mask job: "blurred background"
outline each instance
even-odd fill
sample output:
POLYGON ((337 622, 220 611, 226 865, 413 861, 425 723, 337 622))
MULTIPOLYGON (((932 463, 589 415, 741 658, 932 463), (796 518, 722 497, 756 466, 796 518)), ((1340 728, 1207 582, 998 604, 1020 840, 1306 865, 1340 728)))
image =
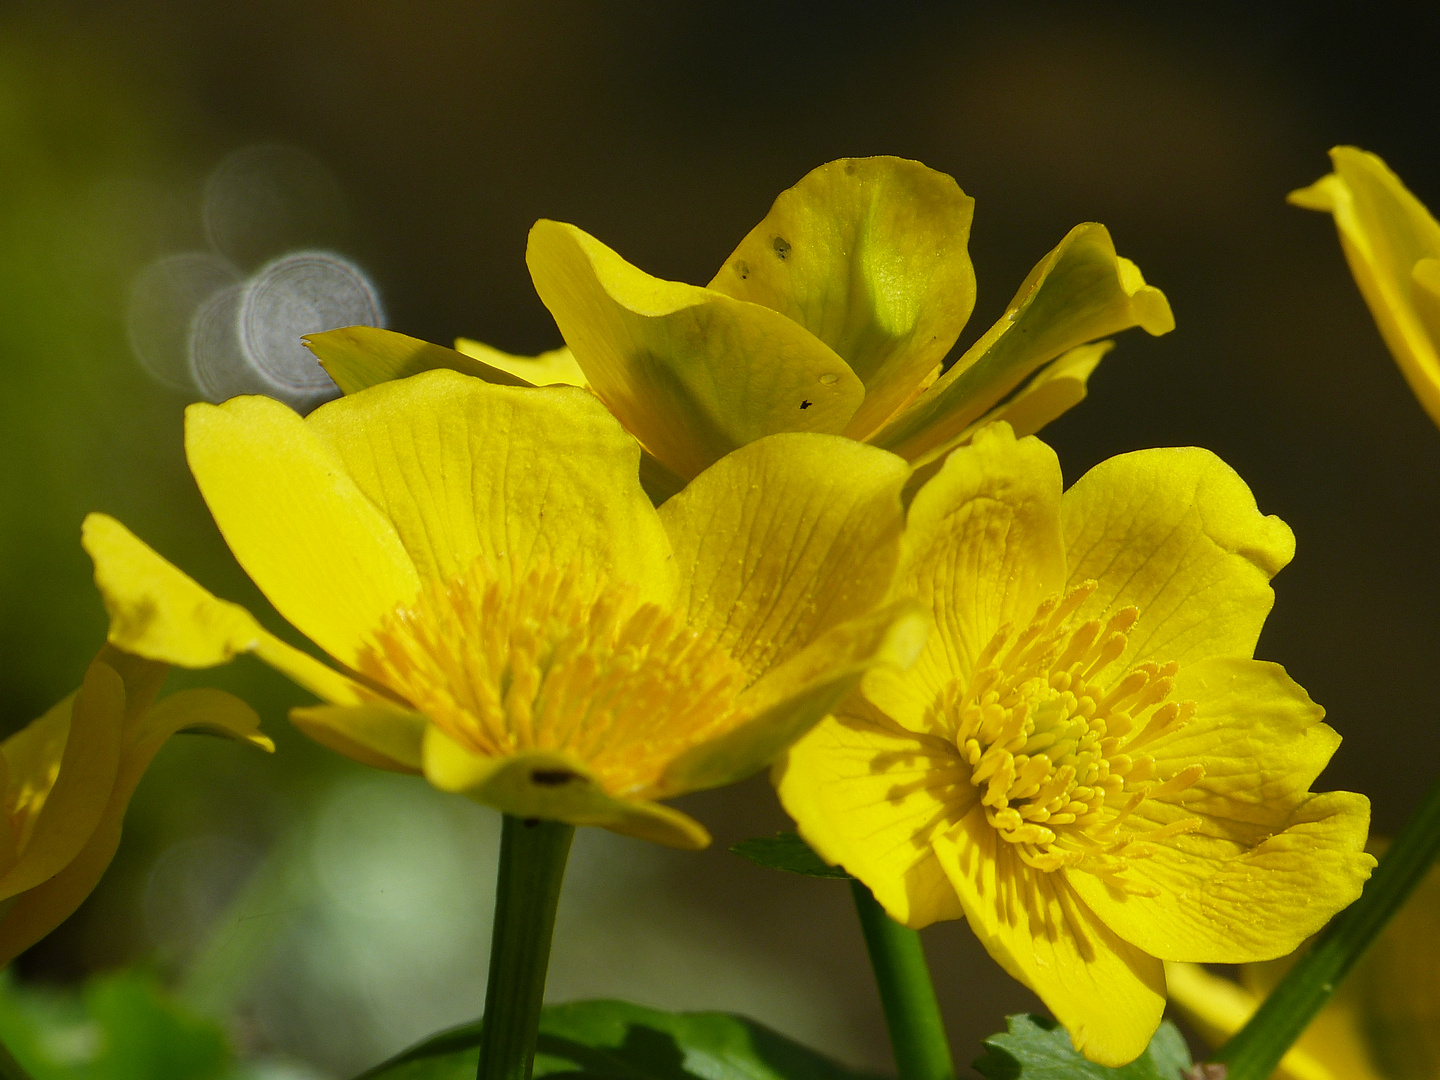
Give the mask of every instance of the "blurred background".
MULTIPOLYGON (((13 731, 76 686, 105 629, 77 532, 86 511, 107 510, 214 591, 283 626, 233 563, 183 466, 180 417, 188 401, 262 389, 306 409, 326 395, 294 341, 299 332, 365 321, 445 344, 462 335, 528 354, 561 344, 522 262, 527 228, 541 215, 575 222, 658 276, 704 283, 779 192, 818 164, 844 155, 903 154, 952 174, 977 201, 972 247, 980 297, 961 349, 994 320, 1027 272, 1076 222, 1098 219, 1173 303, 1179 329, 1158 341, 1132 330, 1092 380, 1092 398, 1046 430, 1072 480, 1105 456, 1153 445, 1202 444, 1226 457, 1299 538, 1259 655, 1283 662, 1323 705, 1345 741, 1320 784, 1368 793, 1379 832, 1396 830, 1440 762, 1435 676, 1440 640, 1440 436, 1409 395, 1351 281, 1328 218, 1286 207, 1283 195, 1327 172, 1326 148, 1349 142, 1380 152, 1424 201, 1440 206, 1440 82, 1433 77, 1440 16, 1432 5, 1138 4, 585 3, 165 0, 9 0, 0 11, 0 719, 13 731)), ((205 675, 256 704, 280 748, 272 758, 212 739, 177 739, 160 754, 130 812, 123 849, 100 889, 64 927, 17 962, 22 982, 62 986, 123 965, 143 964, 280 1077, 343 1077, 482 1007, 498 816, 411 780, 368 772, 297 738, 284 716, 304 695, 254 662, 205 675)), ((581 829, 563 899, 549 997, 620 996, 663 1007, 741 1010, 855 1065, 884 1068, 889 1051, 849 898, 840 884, 767 872, 726 853, 729 843, 786 826, 766 783, 755 781, 681 801, 718 839, 698 856, 581 829)), ((962 1067, 1007 1013, 1036 1006, 956 923, 924 934, 962 1067)))

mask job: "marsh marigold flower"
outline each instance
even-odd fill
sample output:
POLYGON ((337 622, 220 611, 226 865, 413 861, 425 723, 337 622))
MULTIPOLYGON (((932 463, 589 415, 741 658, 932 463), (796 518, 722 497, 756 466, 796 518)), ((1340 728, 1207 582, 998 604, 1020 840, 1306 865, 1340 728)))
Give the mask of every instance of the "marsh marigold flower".
POLYGON ((1034 268, 999 321, 942 375, 940 366, 973 311, 976 281, 967 248, 974 201, 948 176, 899 157, 842 159, 817 168, 780 197, 705 288, 651 277, 575 226, 542 219, 532 230, 526 256, 537 291, 555 318, 568 347, 535 358, 513 357, 471 340, 457 343, 465 355, 379 330, 354 328, 311 336, 309 344, 345 391, 429 367, 451 367, 491 381, 587 385, 647 450, 643 469, 652 494, 668 495, 725 454, 769 433, 803 431, 841 434, 891 450, 918 467, 936 461, 989 420, 1004 419, 1023 434, 1037 430, 1083 398, 1090 373, 1111 345, 1099 339, 1137 325, 1156 335, 1175 325, 1167 301, 1115 247, 1102 224, 1078 225, 1034 268))
MULTIPOLYGON (((1434 867, 1287 1054, 1274 1074, 1275 1080, 1440 1080, 1440 869, 1434 867)), ((1191 964, 1166 965, 1171 999, 1209 1042, 1218 1046, 1240 1029, 1297 959, 1297 954, 1275 961, 1241 966, 1238 983, 1191 964)))
POLYGON ((636 478, 639 446, 589 392, 570 387, 520 389, 489 384, 448 371, 433 371, 349 395, 302 418, 273 400, 249 397, 187 410, 186 449, 192 472, 232 552, 279 612, 337 662, 333 668, 279 641, 241 607, 215 599, 110 519, 92 514, 84 533, 111 620, 111 641, 138 654, 191 667, 208 667, 249 651, 318 694, 326 704, 294 710, 291 717, 311 738, 367 764, 412 773, 513 814, 597 825, 679 846, 702 847, 709 838, 693 820, 654 801, 753 774, 829 710, 872 665, 909 662, 923 641, 928 619, 915 605, 885 603, 898 556, 907 465, 894 455, 832 436, 784 435, 756 443, 714 465, 657 512, 636 478))
POLYGON ((123 817, 133 792, 151 760, 170 736, 183 729, 205 730, 230 736, 272 751, 272 742, 258 732, 258 719, 248 706, 226 693, 205 689, 185 690, 155 701, 168 666, 131 656, 107 645, 89 666, 82 687, 0 744, 6 828, 0 830, 0 967, 5 965, 64 921, 94 889, 118 848, 123 817))
POLYGON ((1049 447, 997 424, 951 455, 911 504, 895 595, 919 596, 938 627, 912 669, 866 676, 858 696, 796 744, 775 771, 779 794, 803 836, 821 855, 863 881, 894 919, 915 928, 963 915, 996 961, 1040 996, 1091 1060, 1117 1066, 1141 1054, 1160 1020, 1165 1000, 1164 960, 1243 962, 1285 954, 1357 896, 1374 860, 1363 853, 1369 804, 1362 795, 1308 791, 1339 742, 1320 710, 1279 666, 1250 658, 1273 597, 1268 581, 1293 555, 1293 537, 1282 521, 1260 515, 1245 484, 1216 457, 1198 448, 1143 451, 1104 461, 1063 494, 1059 464, 1049 447))
POLYGON ((1440 425, 1440 224, 1377 155, 1343 145, 1330 151, 1334 171, 1309 187, 1291 193, 1288 200, 1297 206, 1332 213, 1352 273, 1385 341, 1416 396, 1434 421, 1440 425))

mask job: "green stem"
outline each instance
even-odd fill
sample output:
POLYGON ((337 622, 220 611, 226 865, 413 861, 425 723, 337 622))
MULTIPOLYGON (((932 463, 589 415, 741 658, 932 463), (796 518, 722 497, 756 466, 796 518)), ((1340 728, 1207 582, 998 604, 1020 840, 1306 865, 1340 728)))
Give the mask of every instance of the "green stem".
POLYGON ((918 933, 892 920, 861 881, 852 880, 852 889, 887 1023, 899 1080, 954 1080, 956 1074, 939 1007, 918 933))
POLYGON ((522 819, 506 814, 503 822, 485 1013, 480 1046, 477 1080, 530 1080, 556 912, 574 826, 548 820, 522 819))
POLYGON ((1317 938, 1312 948, 1294 965, 1243 1028, 1215 1054, 1214 1061, 1226 1063, 1228 1080, 1265 1080, 1332 994, 1440 855, 1440 781, 1436 782, 1393 842, 1356 902, 1339 914, 1317 938))

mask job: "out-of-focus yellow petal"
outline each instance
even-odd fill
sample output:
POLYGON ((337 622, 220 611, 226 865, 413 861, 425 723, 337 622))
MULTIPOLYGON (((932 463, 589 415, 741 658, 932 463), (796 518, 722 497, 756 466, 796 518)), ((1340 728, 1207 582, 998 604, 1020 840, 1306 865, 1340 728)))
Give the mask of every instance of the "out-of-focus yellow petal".
POLYGON ((973 310, 976 280, 967 249, 974 203, 950 177, 916 162, 893 157, 839 159, 817 168, 777 198, 768 215, 743 240, 708 287, 774 309, 805 327, 842 357, 865 385, 866 396, 844 433, 860 439, 879 427, 950 350, 973 310))
POLYGON ((968 781, 969 771, 950 742, 903 729, 862 704, 861 711, 846 711, 822 721, 791 748, 776 765, 773 779, 782 804, 797 823, 801 835, 826 861, 839 865, 866 884, 892 918, 917 930, 937 921, 962 917, 963 909, 929 842, 935 832, 955 826, 974 805, 979 793, 968 781))
POLYGON ((526 256, 538 294, 552 313, 594 392, 661 463, 683 477, 692 477, 729 452, 766 435, 787 431, 841 432, 864 398, 864 385, 839 356, 800 325, 770 309, 703 288, 655 279, 632 266, 610 249, 576 227, 542 219, 532 230, 526 256))
MULTIPOLYGON (((1219 1047, 1243 1026, 1257 1008, 1260 999, 1231 980, 1212 974, 1194 963, 1166 963, 1165 968, 1170 1000, 1212 1047, 1219 1047)), ((1384 1080, 1371 1066, 1347 1016, 1342 1018, 1323 1015, 1331 1011, 1328 1006, 1285 1057, 1272 1075, 1272 1080, 1384 1080), (1322 1054, 1316 1055, 1312 1037, 1323 1019, 1327 1031, 1322 1054)))
POLYGON ((82 544, 95 562, 95 579, 110 618, 109 641, 113 646, 149 660, 191 668, 204 668, 227 663, 239 653, 251 652, 305 688, 333 704, 357 704, 363 699, 353 681, 265 631, 248 611, 238 605, 219 600, 139 540, 120 523, 102 514, 89 514, 82 525, 82 544))
POLYGON ((776 757, 853 692, 867 671, 882 667, 902 669, 910 665, 922 648, 931 623, 928 614, 911 601, 901 601, 833 627, 799 652, 772 668, 741 696, 736 704, 746 721, 730 731, 681 755, 666 770, 661 784, 666 795, 737 782, 772 763, 776 757))
POLYGON ((896 456, 838 436, 783 433, 751 444, 716 463, 660 508, 660 517, 673 545, 680 583, 678 606, 693 627, 714 632, 720 645, 755 679, 830 628, 874 609, 887 593, 899 556, 903 518, 900 495, 910 469, 896 456))
POLYGON ((1103 357, 1114 348, 1114 341, 1103 341, 1075 347, 1044 368, 1012 397, 990 411, 977 423, 976 428, 992 422, 1003 421, 1011 426, 1018 438, 1033 434, 1083 400, 1087 394, 1088 379, 1103 357))
POLYGON ((1383 1072, 1397 1080, 1431 1080, 1440 1075, 1440 866, 1434 866, 1381 934, 1340 993, 1366 1035, 1371 1053, 1383 1072))
POLYGON ((1145 745, 1144 752, 1156 760, 1156 777, 1162 781, 1195 764, 1205 769, 1203 777, 1179 797, 1142 801, 1130 820, 1161 827, 1196 817, 1201 822, 1195 830, 1152 843, 1136 838, 1150 854, 1135 861, 1126 875, 1158 891, 1158 896, 1128 895, 1080 868, 1065 871, 1073 888, 1112 929, 1147 952, 1166 960, 1235 963, 1269 959, 1291 951, 1358 896, 1375 860, 1363 852, 1370 809, 1364 796, 1347 792, 1310 793, 1309 787, 1337 748, 1340 738, 1322 721, 1323 711, 1276 665, 1248 659, 1215 657, 1180 669, 1175 686, 1175 698, 1196 701, 1199 710, 1188 724, 1145 745))
MULTIPOLYGON (((8 963, 66 919, 95 888, 118 847, 125 810, 144 771, 169 736, 182 729, 195 728, 227 734, 265 749, 273 749, 268 739, 258 733, 258 719, 249 707, 230 695, 214 690, 187 690, 167 697, 145 712, 142 723, 131 734, 122 751, 119 766, 98 823, 73 859, 53 876, 17 896, 0 918, 0 967, 8 963)), ((108 666, 97 662, 91 672, 104 666, 118 684, 120 680, 108 666)), ((108 693, 107 709, 117 704, 113 693, 108 693)), ((121 714, 124 710, 123 692, 118 704, 121 714)))
POLYGON ((583 765, 569 756, 547 751, 530 750, 502 758, 486 758, 470 752, 433 726, 427 730, 423 750, 425 776, 438 788, 462 794, 519 818, 544 818, 603 827, 612 831, 684 849, 697 850, 709 845, 710 835, 699 823, 676 810, 651 801, 619 799, 607 794, 583 765))
POLYGON ((1279 518, 1261 515, 1247 485, 1227 464, 1210 452, 1196 447, 1138 451, 1108 459, 1087 473, 1063 495, 1062 510, 1070 585, 1095 579, 1100 585, 1079 612, 1090 619, 1132 604, 1140 611, 1121 662, 1127 666, 1147 660, 1186 664, 1210 655, 1250 656, 1274 598, 1268 580, 1289 562, 1294 552, 1294 534, 1279 518))
MULTIPOLYGON (((449 369, 499 385, 533 385, 506 366, 487 363, 487 358, 446 348, 391 331, 370 327, 354 326, 308 335, 303 341, 343 392, 349 394, 386 382, 437 369, 449 369)), ((499 358, 508 356, 494 351, 499 358)))
POLYGON ((290 710, 291 722, 311 739, 362 764, 390 771, 418 774, 422 771, 422 745, 427 722, 419 713, 382 702, 370 702, 362 705, 301 707, 290 710))
MULTIPOLYGON (((195 404, 186 409, 186 449, 191 469, 214 518, 235 557, 281 615, 343 664, 356 667, 364 637, 397 605, 412 601, 420 589, 419 577, 393 526, 346 473, 341 457, 286 405, 265 397, 239 397, 218 406, 195 404)), ((317 414, 358 399, 351 396, 321 407, 317 414)), ((369 392, 380 393, 393 384, 388 383, 369 392)))
POLYGON ((1113 1067, 1128 1064, 1144 1051, 1161 1020, 1166 996, 1162 963, 1114 934, 1071 890, 1061 875, 1034 870, 1023 863, 1013 845, 1000 840, 978 804, 954 830, 934 836, 933 848, 958 895, 969 925, 996 961, 1036 993, 1068 1031, 1075 1047, 1092 1061, 1113 1067))
POLYGON ((1094 223, 1076 226, 1031 273, 1003 315, 914 405, 884 426, 870 441, 903 456, 917 466, 938 458, 965 437, 970 427, 1045 364, 1077 346, 1137 325, 1157 336, 1175 327, 1168 303, 1160 290, 1146 284, 1135 264, 1117 255, 1107 229, 1094 223))
POLYGON ((587 584, 600 575, 639 586, 643 599, 669 602, 674 590, 669 541, 637 478, 639 446, 591 394, 575 387, 528 389, 495 386, 448 371, 433 371, 331 402, 312 413, 309 424, 323 450, 343 467, 358 496, 379 509, 384 525, 425 580, 449 581, 481 559, 491 573, 521 575, 541 559, 559 567, 583 566, 587 584))
POLYGON ((16 864, 0 877, 0 899, 12 897, 52 877, 75 858, 97 828, 114 787, 120 763, 125 712, 125 690, 119 675, 104 662, 91 663, 81 689, 71 700, 69 715, 52 711, 35 724, 65 728, 63 740, 42 739, 52 754, 26 754, 29 739, 54 733, 36 729, 34 723, 2 745, 8 773, 7 807, 25 814, 25 837, 16 864), (12 804, 12 793, 20 797, 12 804))
MULTIPOLYGON (((509 354, 478 341, 459 337, 455 344, 456 351, 480 361, 489 367, 498 369, 517 377, 526 385, 540 386, 555 385, 570 385, 584 387, 588 385, 583 372, 568 347, 563 347, 532 356, 509 354)), ((487 379, 493 383, 499 380, 487 379)))
POLYGON ((975 659, 1003 623, 1029 619, 1039 601, 1062 588, 1066 572, 1060 529, 1060 505, 1063 480, 1056 454, 1037 438, 1016 439, 1006 424, 999 424, 979 432, 972 445, 953 451, 938 473, 921 488, 910 505, 903 545, 904 556, 895 586, 896 595, 915 596, 935 617, 937 630, 914 667, 904 675, 880 670, 865 679, 865 696, 895 721, 915 731, 929 731, 936 722, 929 710, 943 689, 954 679, 968 679, 975 671, 975 659))
POLYGON ((1309 187, 1290 193, 1291 204, 1332 214, 1351 270, 1387 345, 1420 402, 1436 423, 1440 423, 1440 306, 1435 260, 1440 257, 1440 224, 1376 154, 1343 145, 1329 151, 1335 171, 1309 187))

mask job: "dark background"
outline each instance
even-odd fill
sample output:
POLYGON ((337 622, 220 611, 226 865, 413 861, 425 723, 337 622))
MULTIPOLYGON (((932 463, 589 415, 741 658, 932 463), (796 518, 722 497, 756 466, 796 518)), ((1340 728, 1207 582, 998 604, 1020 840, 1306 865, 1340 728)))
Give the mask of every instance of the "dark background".
MULTIPOLYGON (((652 273, 703 284, 782 189, 822 162, 845 155, 902 154, 952 174, 977 201, 972 247, 980 298, 961 348, 996 318, 1029 269, 1078 221, 1099 220, 1174 305, 1178 330, 1158 340, 1131 330, 1092 381, 1092 398, 1046 430, 1072 480, 1103 457, 1147 446, 1203 444, 1231 462, 1299 540, 1259 653, 1282 663, 1323 704, 1345 741, 1320 784, 1369 794, 1377 832, 1397 829, 1438 764, 1440 438, 1389 359, 1349 276, 1328 218, 1287 207, 1283 195, 1327 172, 1326 148, 1348 142, 1379 152, 1424 201, 1440 205, 1440 15, 1432 5, 663 3, 253 2, 10 2, 0 9, 0 704, 7 729, 19 727, 77 684, 105 629, 77 532, 85 511, 108 510, 214 590, 278 622, 229 558, 184 469, 179 430, 186 397, 153 384, 130 355, 124 321, 130 283, 157 256, 205 246, 198 207, 207 177, 233 149, 276 142, 308 152, 339 185, 348 224, 323 238, 372 275, 394 329, 441 343, 463 334, 521 353, 561 343, 522 263, 526 231, 540 215, 576 222, 652 273)), ((353 767, 293 736, 283 712, 300 694, 254 664, 207 675, 253 700, 282 746, 274 759, 206 739, 168 747, 140 792, 113 872, 80 914, 20 962, 24 978, 66 981, 121 963, 151 962, 191 1001, 228 1019, 243 1047, 338 1076, 480 1006, 495 815, 353 767)), ((884 1030, 844 889, 758 870, 725 853, 728 843, 784 824, 767 786, 758 781, 683 801, 718 837, 711 852, 684 856, 601 835, 581 837, 562 915, 552 998, 625 994, 665 1007, 741 1009, 858 1064, 884 1065, 884 1030)), ((970 1061, 1005 1013, 1034 1006, 957 924, 925 935, 960 1062, 970 1061)))

